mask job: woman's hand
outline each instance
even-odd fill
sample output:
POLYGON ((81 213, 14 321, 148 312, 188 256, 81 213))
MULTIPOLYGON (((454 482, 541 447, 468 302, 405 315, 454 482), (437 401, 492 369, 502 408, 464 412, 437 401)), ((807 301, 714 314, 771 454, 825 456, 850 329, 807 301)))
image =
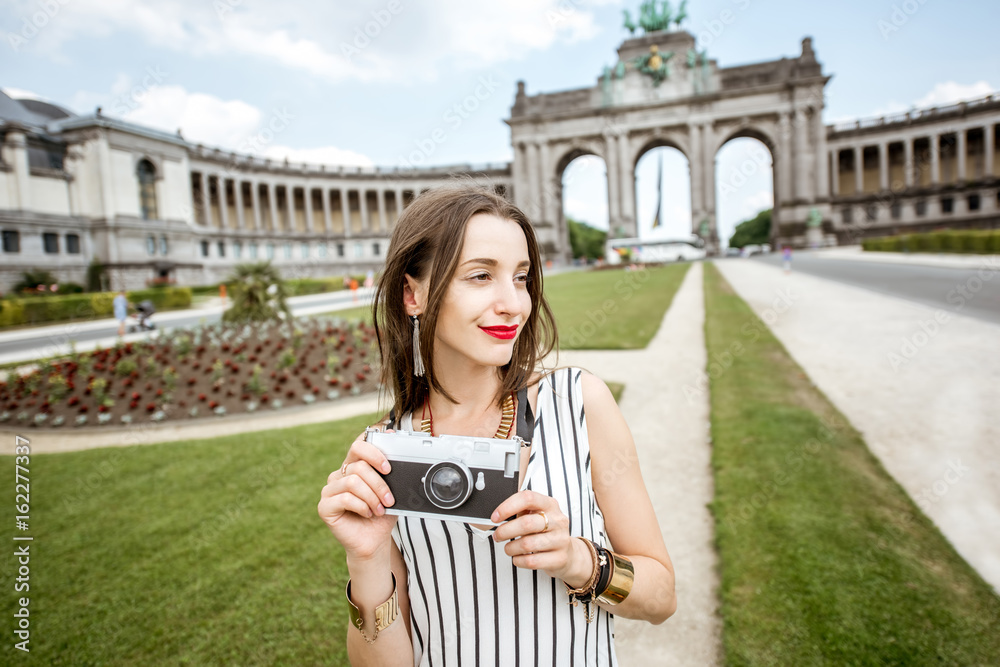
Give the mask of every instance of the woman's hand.
POLYGON ((525 569, 542 570, 554 578, 561 579, 575 589, 586 583, 593 571, 593 559, 586 545, 569 533, 569 519, 562 511, 558 503, 554 498, 529 490, 522 490, 505 500, 491 516, 494 523, 502 517, 518 515, 513 519, 503 524, 494 531, 493 539, 498 542, 509 540, 504 547, 505 553, 512 557, 514 565, 525 569))
POLYGON ((327 484, 323 487, 318 507, 318 513, 344 548, 349 560, 362 560, 371 558, 387 547, 387 542, 398 516, 385 514, 385 506, 391 506, 394 502, 387 484, 376 471, 389 472, 391 464, 380 450, 364 440, 363 434, 352 443, 342 467, 329 475, 327 484))

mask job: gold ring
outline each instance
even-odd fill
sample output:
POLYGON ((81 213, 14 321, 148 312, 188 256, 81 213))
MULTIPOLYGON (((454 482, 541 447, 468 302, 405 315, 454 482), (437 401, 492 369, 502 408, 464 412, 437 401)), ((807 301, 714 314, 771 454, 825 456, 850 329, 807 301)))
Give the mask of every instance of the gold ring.
POLYGON ((346 461, 345 461, 340 469, 340 474, 341 472, 342 477, 346 477, 346 468, 348 464, 346 461))
POLYGON ((542 515, 543 518, 545 522, 543 530, 540 532, 548 532, 549 522, 546 515, 544 511, 539 510, 537 513, 542 515))

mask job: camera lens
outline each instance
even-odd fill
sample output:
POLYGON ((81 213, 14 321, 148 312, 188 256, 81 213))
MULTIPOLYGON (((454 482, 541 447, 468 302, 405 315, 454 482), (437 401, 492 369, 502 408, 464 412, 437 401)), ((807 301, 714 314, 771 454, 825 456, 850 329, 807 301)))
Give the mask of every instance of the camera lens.
POLYGON ((452 461, 445 461, 433 465, 428 471, 424 481, 425 492, 432 503, 441 509, 451 509, 459 506, 466 501, 471 493, 472 486, 471 474, 464 464, 452 461))

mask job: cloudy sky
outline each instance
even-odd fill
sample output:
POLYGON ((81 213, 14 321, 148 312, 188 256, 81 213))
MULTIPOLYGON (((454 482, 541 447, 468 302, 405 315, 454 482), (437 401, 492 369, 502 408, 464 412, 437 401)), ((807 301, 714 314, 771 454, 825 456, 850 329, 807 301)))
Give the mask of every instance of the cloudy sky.
MULTIPOLYGON (((427 164, 485 163, 512 159, 507 118, 518 80, 525 80, 529 94, 595 85, 603 66, 613 64, 622 38, 621 11, 638 7, 638 0, 510 0, 503 2, 384 0, 348 3, 253 0, 0 0, 0 87, 13 96, 39 96, 85 114, 102 105, 104 113, 173 132, 180 128, 186 138, 214 146, 313 163, 399 166, 416 156, 427 164), (287 120, 270 144, 262 145, 252 139, 277 117, 287 120), (444 140, 416 154, 438 128, 444 130, 444 140), (454 112, 459 103, 473 111, 454 112)), ((939 0, 853 0, 816 4, 790 0, 691 0, 685 26, 723 67, 798 55, 802 36, 812 36, 817 56, 833 79, 828 85, 824 117, 827 123, 984 96, 1000 88, 1000 53, 995 40, 1000 4, 992 0, 946 3, 939 0)), ((655 205, 657 164, 663 151, 666 224, 657 234, 682 234, 690 229, 687 163, 678 153, 663 148, 642 158, 637 178, 640 230, 647 236, 655 205)), ((769 157, 751 139, 727 143, 717 157, 718 181, 750 161, 762 167, 734 193, 719 198, 720 236, 727 237, 735 224, 771 204, 769 157)), ((602 161, 580 157, 566 172, 566 213, 599 227, 608 225, 602 161)))

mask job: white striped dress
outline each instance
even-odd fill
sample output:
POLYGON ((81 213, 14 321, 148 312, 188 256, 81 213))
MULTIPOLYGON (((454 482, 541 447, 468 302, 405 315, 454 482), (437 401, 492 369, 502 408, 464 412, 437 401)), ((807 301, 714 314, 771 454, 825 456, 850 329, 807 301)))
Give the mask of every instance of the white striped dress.
MULTIPOLYGON (((433 667, 568 665, 617 666, 614 644, 614 615, 592 604, 596 616, 588 625, 583 604, 571 607, 564 583, 541 571, 517 568, 489 532, 464 523, 400 516, 391 534, 407 565, 414 665, 433 667)), ((531 452, 522 487, 553 497, 570 520, 570 534, 587 537, 599 545, 609 547, 602 514, 596 502, 591 483, 590 453, 582 400, 581 369, 560 369, 544 377, 539 383, 531 452)), ((410 415, 404 415, 400 428, 413 431, 410 415)))

